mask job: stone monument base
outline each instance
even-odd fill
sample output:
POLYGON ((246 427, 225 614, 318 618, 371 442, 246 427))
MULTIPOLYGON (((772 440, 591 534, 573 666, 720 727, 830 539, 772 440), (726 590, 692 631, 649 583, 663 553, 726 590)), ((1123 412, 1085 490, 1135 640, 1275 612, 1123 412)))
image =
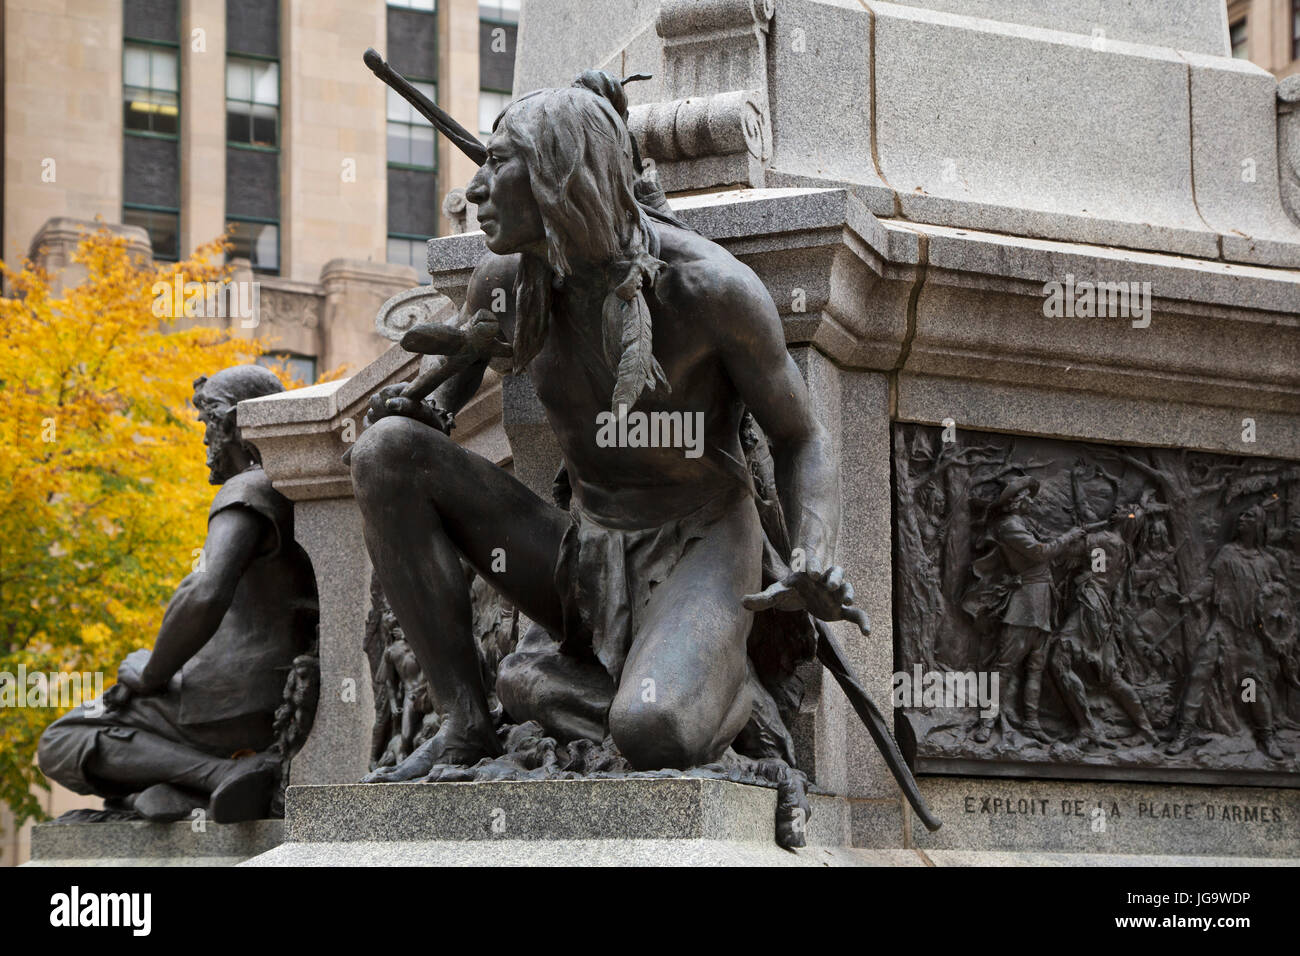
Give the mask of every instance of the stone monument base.
POLYGON ((455 783, 294 786, 287 792, 286 843, 244 863, 249 866, 318 865, 802 865, 922 864, 911 850, 856 850, 848 847, 848 804, 843 798, 809 794, 813 814, 808 824, 808 847, 787 852, 774 843, 775 790, 710 779, 686 778, 636 778, 455 783))
POLYGON ((265 852, 282 842, 285 822, 276 818, 232 824, 205 823, 202 831, 196 831, 192 822, 156 823, 137 821, 93 823, 50 823, 34 826, 31 836, 31 859, 25 866, 230 866, 265 852))
POLYGON ((979 854, 1008 861, 1027 855, 1073 855, 1082 864, 1087 856, 1120 856, 1191 857, 1194 863, 1221 865, 1221 858, 1235 857, 1300 864, 1300 791, 1292 789, 1179 785, 1109 781, 1067 781, 921 777, 920 790, 944 826, 933 834, 913 822, 911 844, 935 860, 951 857, 953 864, 979 854))
POLYGON ((955 822, 955 840, 923 846, 871 849, 848 846, 850 802, 843 797, 809 794, 812 811, 805 847, 790 852, 777 846, 773 837, 776 791, 712 778, 645 778, 294 786, 288 789, 285 842, 239 865, 250 866, 550 866, 554 865, 617 866, 1180 866, 1295 865, 1300 859, 1286 836, 1272 853, 1264 841, 1218 846, 1216 855, 1197 855, 1193 847, 1140 832, 1135 839, 1066 841, 1040 847, 1003 845, 975 837, 951 802, 960 795, 939 793, 929 779, 923 785, 955 822))

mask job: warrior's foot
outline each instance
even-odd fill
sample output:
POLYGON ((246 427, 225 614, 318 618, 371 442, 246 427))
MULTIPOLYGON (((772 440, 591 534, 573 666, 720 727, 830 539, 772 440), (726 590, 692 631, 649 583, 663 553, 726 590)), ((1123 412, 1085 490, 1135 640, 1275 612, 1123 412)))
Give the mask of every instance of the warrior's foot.
POLYGON ((1261 748, 1270 759, 1279 761, 1284 759, 1284 755, 1276 739, 1272 734, 1260 736, 1258 741, 1261 748))
POLYGON ((408 757, 397 766, 376 769, 362 779, 366 783, 403 782, 422 779, 427 776, 435 765, 453 764, 463 766, 471 766, 485 757, 498 756, 501 752, 500 744, 490 730, 477 732, 461 730, 461 722, 448 718, 434 736, 422 744, 408 757))
POLYGON ((1173 756, 1183 753, 1191 744, 1191 740, 1189 735, 1183 734, 1179 734, 1164 748, 1167 755, 1173 756))
POLYGON ((1149 728, 1139 729, 1139 730, 1132 734, 1121 739, 1119 743, 1126 747, 1137 747, 1147 744, 1157 748, 1161 743, 1160 739, 1152 729, 1149 728))
POLYGON ((212 793, 210 801, 210 814, 213 821, 219 823, 231 823, 263 818, 268 813, 277 777, 277 760, 266 755, 257 755, 235 761, 235 766, 212 793))
POLYGON ((981 721, 973 732, 972 739, 976 742, 982 744, 988 742, 992 734, 993 726, 992 721, 981 721))
POLYGON ((1037 719, 1027 719, 1022 726, 1022 731, 1029 736, 1043 743, 1050 745, 1053 741, 1041 724, 1037 719))
POLYGON ((803 848, 807 843, 807 824, 812 811, 806 794, 807 779, 801 772, 786 767, 778 782, 778 796, 776 818, 776 842, 785 849, 803 848))

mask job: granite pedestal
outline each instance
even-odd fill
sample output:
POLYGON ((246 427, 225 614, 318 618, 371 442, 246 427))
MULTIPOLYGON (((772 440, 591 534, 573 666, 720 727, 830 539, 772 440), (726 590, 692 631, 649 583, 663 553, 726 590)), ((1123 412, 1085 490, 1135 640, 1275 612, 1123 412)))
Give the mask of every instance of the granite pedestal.
POLYGON ((808 846, 795 851, 783 850, 773 842, 775 790, 697 777, 291 787, 287 796, 286 843, 246 862, 250 866, 318 865, 769 865, 784 866, 919 862, 917 855, 894 851, 854 851, 848 846, 848 803, 842 798, 812 795, 813 814, 808 824, 808 846))
POLYGON ((153 823, 138 821, 91 823, 42 824, 33 828, 31 838, 31 860, 25 865, 82 867, 101 866, 229 866, 265 852, 281 843, 284 831, 284 821, 269 819, 231 824, 206 823, 197 831, 193 822, 153 823))

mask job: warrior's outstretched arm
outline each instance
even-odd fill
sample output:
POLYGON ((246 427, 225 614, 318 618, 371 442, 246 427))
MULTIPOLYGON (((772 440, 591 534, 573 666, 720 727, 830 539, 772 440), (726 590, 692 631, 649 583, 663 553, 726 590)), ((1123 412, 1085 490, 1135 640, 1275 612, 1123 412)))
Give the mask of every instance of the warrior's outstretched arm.
POLYGON ((786 519, 792 548, 802 548, 809 569, 825 569, 833 563, 840 518, 838 470, 829 435, 816 417, 802 376, 786 348, 780 318, 763 284, 744 266, 722 281, 714 314, 726 317, 715 325, 719 350, 733 385, 772 443, 777 485, 786 519))

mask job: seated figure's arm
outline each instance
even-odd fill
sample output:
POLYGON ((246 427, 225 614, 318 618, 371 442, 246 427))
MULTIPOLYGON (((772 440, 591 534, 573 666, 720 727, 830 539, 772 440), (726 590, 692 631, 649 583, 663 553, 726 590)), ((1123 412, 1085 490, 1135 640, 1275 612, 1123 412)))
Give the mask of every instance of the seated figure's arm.
POLYGON ((202 554, 201 566, 182 581, 169 603, 151 655, 141 674, 138 687, 132 689, 145 694, 162 691, 172 676, 207 643, 219 627, 231 604, 240 579, 259 553, 259 546, 269 525, 266 519, 250 508, 232 507, 219 512, 211 518, 202 554))

